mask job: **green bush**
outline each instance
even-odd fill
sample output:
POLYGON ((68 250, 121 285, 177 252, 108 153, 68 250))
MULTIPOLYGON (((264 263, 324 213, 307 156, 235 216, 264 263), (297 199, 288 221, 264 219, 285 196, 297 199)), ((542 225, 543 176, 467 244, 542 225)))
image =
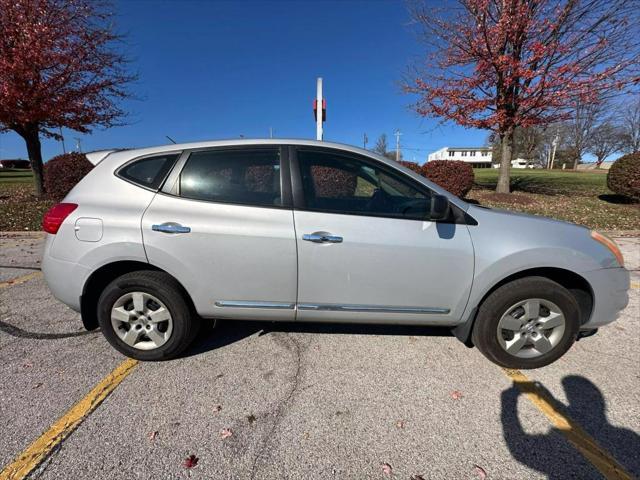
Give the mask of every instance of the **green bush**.
POLYGON ((618 194, 636 200, 640 200, 640 152, 623 156, 613 163, 607 175, 607 184, 609 189, 618 194))
POLYGON ((422 168, 422 175, 451 193, 463 199, 473 186, 474 182, 474 174, 473 169, 469 164, 462 161, 438 160, 433 160, 424 164, 422 168))
POLYGON ((69 192, 93 167, 84 154, 75 152, 71 152, 54 157, 44 164, 44 181, 45 191, 48 197, 55 201, 61 201, 69 192))

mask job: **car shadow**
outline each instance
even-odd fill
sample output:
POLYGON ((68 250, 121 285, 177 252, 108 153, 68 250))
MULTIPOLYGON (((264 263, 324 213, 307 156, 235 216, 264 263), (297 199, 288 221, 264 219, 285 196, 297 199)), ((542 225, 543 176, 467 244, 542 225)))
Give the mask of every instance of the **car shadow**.
POLYGON ((220 348, 256 334, 260 336, 274 332, 328 334, 375 335, 416 336, 453 336, 450 327, 363 324, 331 323, 285 322, 247 321, 218 320, 213 328, 213 323, 206 320, 198 337, 194 342, 180 357, 184 358, 220 348))
MULTIPOLYGON (((632 430, 610 424, 606 416, 606 402, 602 393, 594 383, 582 376, 571 375, 563 378, 562 383, 569 405, 564 405, 554 399, 548 390, 538 383, 530 382, 521 382, 515 383, 501 394, 501 419, 505 441, 513 458, 525 465, 543 474, 550 479, 578 478, 588 462, 566 439, 563 432, 554 427, 546 434, 530 434, 525 431, 520 421, 517 409, 519 395, 534 393, 552 402, 556 408, 562 412, 576 423, 633 476, 640 476, 640 436, 632 430)), ((594 467, 593 478, 602 478, 594 467)))

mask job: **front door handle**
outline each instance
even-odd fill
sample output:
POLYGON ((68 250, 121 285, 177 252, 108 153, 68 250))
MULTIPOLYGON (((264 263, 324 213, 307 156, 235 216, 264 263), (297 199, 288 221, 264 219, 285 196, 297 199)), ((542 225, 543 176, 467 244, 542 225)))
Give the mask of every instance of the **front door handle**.
POLYGON ((191 231, 190 227, 180 225, 180 224, 172 222, 167 222, 162 224, 156 224, 152 225, 152 230, 160 232, 173 234, 180 233, 190 233, 191 231))
POLYGON ((323 232, 315 232, 311 234, 303 234, 303 240, 312 242, 317 243, 343 243, 343 237, 333 235, 329 233, 323 232))

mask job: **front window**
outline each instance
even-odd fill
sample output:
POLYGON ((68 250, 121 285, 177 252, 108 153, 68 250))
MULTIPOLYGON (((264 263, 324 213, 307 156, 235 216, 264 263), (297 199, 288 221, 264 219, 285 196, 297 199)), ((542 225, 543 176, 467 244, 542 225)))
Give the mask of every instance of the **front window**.
POLYGON ((190 155, 180 175, 179 182, 179 195, 186 198, 199 200, 260 206, 281 206, 280 171, 280 157, 278 149, 266 149, 242 150, 216 150, 195 152, 190 155))
POLYGON ((461 156, 466 157, 467 155, 467 151, 462 151, 461 154, 461 156))
POLYGON ((336 153, 303 150, 298 152, 298 157, 301 173, 306 206, 309 210, 348 214, 379 216, 418 220, 428 220, 430 205, 430 192, 426 189, 419 189, 398 173, 379 167, 375 163, 336 153))

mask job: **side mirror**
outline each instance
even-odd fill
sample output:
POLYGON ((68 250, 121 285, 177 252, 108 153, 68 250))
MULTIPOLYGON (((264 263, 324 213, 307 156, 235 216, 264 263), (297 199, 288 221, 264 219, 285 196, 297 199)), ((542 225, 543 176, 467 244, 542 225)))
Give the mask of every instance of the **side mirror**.
POLYGON ((431 197, 430 214, 430 220, 432 221, 443 220, 448 218, 450 213, 450 206, 447 197, 442 195, 433 194, 431 197))

